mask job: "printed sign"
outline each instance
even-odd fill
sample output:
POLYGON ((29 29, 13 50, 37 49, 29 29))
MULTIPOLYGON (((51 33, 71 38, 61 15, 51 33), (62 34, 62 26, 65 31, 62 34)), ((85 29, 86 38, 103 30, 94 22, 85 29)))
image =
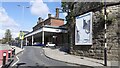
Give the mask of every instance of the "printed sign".
POLYGON ((76 20, 75 33, 75 45, 92 45, 92 12, 88 12, 90 13, 87 13, 83 15, 77 17, 76 20))

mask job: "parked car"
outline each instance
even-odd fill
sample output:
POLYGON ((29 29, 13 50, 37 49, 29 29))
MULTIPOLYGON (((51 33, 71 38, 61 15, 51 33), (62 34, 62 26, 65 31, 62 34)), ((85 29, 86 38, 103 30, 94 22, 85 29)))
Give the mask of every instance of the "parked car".
POLYGON ((56 45, 51 42, 49 42, 45 45, 48 46, 54 46, 56 45))
POLYGON ((45 45, 38 42, 36 42, 32 45, 35 46, 45 46, 45 45))

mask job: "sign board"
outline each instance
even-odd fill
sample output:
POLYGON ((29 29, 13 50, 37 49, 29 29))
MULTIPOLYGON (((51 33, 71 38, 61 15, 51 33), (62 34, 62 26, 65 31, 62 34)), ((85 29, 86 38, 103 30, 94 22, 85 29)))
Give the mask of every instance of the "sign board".
POLYGON ((92 45, 92 12, 90 12, 85 14, 84 14, 80 16, 76 17, 76 21, 75 32, 75 45, 92 45))
POLYGON ((20 31, 19 35, 19 39, 23 40, 24 38, 24 32, 22 31, 20 31))

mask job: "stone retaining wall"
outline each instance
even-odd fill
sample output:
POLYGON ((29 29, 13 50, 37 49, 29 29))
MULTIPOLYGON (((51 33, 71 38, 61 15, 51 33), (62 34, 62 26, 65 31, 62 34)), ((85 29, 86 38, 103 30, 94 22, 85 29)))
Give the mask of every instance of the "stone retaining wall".
MULTIPOLYGON (((91 46, 74 46, 74 49, 73 54, 78 55, 85 56, 98 59, 104 59, 104 19, 103 19, 104 17, 102 16, 102 12, 96 11, 98 12, 94 12, 93 15, 93 45, 91 46)), ((109 9, 110 12, 109 12, 107 16, 108 16, 107 25, 107 44, 108 42, 107 47, 108 50, 107 53, 108 58, 106 59, 111 60, 118 60, 119 55, 118 57, 119 40, 118 42, 119 38, 119 34, 118 31, 120 31, 119 29, 120 27, 118 25, 120 22, 120 18, 119 13, 120 13, 118 9, 120 8, 120 6, 113 6, 106 8, 109 9)))

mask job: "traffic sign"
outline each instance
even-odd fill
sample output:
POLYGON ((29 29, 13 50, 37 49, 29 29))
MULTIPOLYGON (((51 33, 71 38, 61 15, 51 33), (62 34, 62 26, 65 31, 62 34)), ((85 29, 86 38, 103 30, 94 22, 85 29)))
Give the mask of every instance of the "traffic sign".
POLYGON ((23 40, 24 38, 24 32, 22 31, 20 31, 19 35, 19 39, 23 40))

